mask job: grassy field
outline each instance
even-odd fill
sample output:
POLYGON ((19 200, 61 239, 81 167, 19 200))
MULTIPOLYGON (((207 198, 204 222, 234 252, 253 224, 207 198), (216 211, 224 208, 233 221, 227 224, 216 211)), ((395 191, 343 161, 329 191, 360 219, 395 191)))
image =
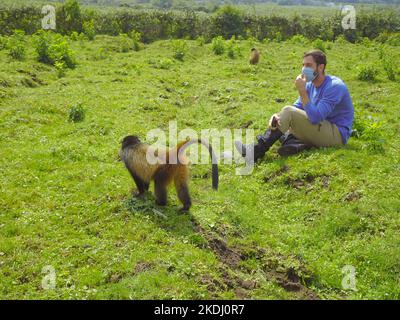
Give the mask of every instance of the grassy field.
MULTIPOLYGON (((229 128, 250 127, 258 133, 264 130, 270 114, 297 99, 293 81, 300 72, 302 53, 313 47, 311 43, 255 43, 262 53, 260 65, 248 66, 247 57, 253 42, 239 41, 242 56, 235 59, 214 55, 210 44, 202 45, 195 41, 185 41, 189 49, 182 62, 174 59, 171 41, 157 41, 138 51, 118 52, 118 38, 98 36, 95 41, 76 41, 70 43, 77 56, 78 66, 59 79, 54 67, 37 62, 31 45, 24 61, 12 60, 6 50, 0 51, 0 188, 0 298, 5 299, 181 299, 232 298, 277 299, 400 299, 400 210, 399 111, 400 81, 388 81, 379 56, 380 49, 374 44, 333 43, 328 45, 328 73, 341 77, 349 87, 356 111, 356 120, 382 136, 385 141, 352 137, 345 148, 312 150, 290 158, 279 158, 275 145, 249 176, 235 176, 236 165, 220 165, 220 190, 211 191, 210 165, 193 165, 191 185, 193 204, 190 214, 178 214, 179 203, 173 191, 169 196, 169 205, 164 208, 156 207, 151 192, 142 200, 132 198, 133 182, 117 156, 122 136, 135 133, 145 138, 148 130, 156 128, 168 129, 169 120, 177 120, 178 129, 229 128), (369 62, 380 70, 376 80, 368 82, 357 80, 358 68, 369 62), (356 273, 356 291, 343 289, 344 266, 354 266, 356 273), (46 276, 44 266, 52 266, 56 274, 56 288, 43 290, 42 283, 46 276), (86 111, 85 121, 75 123, 68 120, 70 108, 81 104, 86 111)), ((400 48, 387 46, 383 51, 400 61, 400 48)))

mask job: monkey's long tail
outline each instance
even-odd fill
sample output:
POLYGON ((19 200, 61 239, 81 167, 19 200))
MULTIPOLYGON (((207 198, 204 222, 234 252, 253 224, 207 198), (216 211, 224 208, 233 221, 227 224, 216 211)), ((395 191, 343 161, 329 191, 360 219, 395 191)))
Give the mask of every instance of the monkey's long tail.
POLYGON ((213 150, 211 145, 208 142, 201 139, 192 139, 180 143, 177 145, 178 157, 179 157, 182 152, 188 147, 192 144, 198 143, 203 145, 208 149, 212 162, 212 185, 213 189, 217 190, 218 188, 219 181, 218 164, 218 160, 213 150))

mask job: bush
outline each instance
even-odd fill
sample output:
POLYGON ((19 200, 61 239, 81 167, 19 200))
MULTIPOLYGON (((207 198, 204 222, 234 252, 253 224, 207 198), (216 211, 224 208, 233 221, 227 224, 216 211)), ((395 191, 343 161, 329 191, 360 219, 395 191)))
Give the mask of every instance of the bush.
POLYGON ((390 57, 386 57, 384 58, 383 59, 383 66, 386 73, 387 77, 390 81, 395 81, 396 79, 396 72, 394 68, 395 64, 392 58, 390 57))
POLYGON ((183 61, 183 59, 187 51, 187 45, 185 41, 181 40, 174 40, 172 41, 173 53, 173 58, 178 60, 183 61))
POLYGON ((302 35, 296 34, 298 35, 295 35, 288 41, 294 44, 307 44, 309 42, 307 38, 302 35))
POLYGON ((196 40, 196 41, 199 47, 200 46, 204 46, 205 42, 205 40, 204 36, 199 36, 196 40))
POLYGON ((378 53, 379 59, 383 60, 383 58, 384 58, 386 54, 386 49, 388 48, 385 48, 385 46, 381 44, 378 49, 378 53))
POLYGON ((235 36, 231 36, 233 37, 228 41, 227 46, 227 54, 229 58, 234 59, 238 56, 242 55, 241 54, 240 49, 237 43, 235 36))
POLYGON ((92 20, 88 21, 85 21, 83 24, 83 33, 87 38, 88 40, 93 41, 95 37, 95 34, 94 21, 92 20))
POLYGON ((74 31, 73 31, 70 36, 70 39, 73 41, 77 41, 79 40, 79 36, 78 32, 74 31))
POLYGON ((351 136, 361 140, 365 143, 362 148, 374 153, 383 153, 385 141, 382 134, 382 123, 372 118, 372 116, 367 116, 362 113, 357 113, 354 118, 353 127, 351 136))
POLYGON ((132 39, 133 43, 133 47, 134 51, 139 51, 141 46, 141 33, 134 30, 130 33, 129 32, 129 37, 132 39))
POLYGON ((370 66, 366 65, 368 66, 362 66, 358 68, 359 72, 358 73, 358 80, 365 81, 375 81, 377 74, 378 76, 379 71, 374 66, 370 66))
POLYGON ((156 68, 161 69, 168 70, 172 67, 174 63, 171 59, 166 58, 164 59, 160 59, 155 65, 156 68))
POLYGON ((364 37, 362 38, 361 38, 356 42, 368 48, 373 47, 374 43, 374 42, 369 39, 370 38, 364 37))
POLYGON ((7 38, 0 35, 0 50, 2 50, 6 48, 8 40, 7 38))
POLYGON ((109 57, 109 53, 107 48, 100 48, 94 53, 93 58, 96 61, 104 60, 108 58, 109 57))
POLYGON ((382 132, 382 123, 378 122, 375 121, 367 125, 363 132, 361 136, 361 140, 362 139, 366 142, 363 148, 373 153, 383 153, 384 151, 384 147, 385 141, 381 132, 382 132))
POLYGON ((324 41, 320 39, 316 39, 313 43, 313 45, 314 49, 318 49, 321 50, 321 51, 326 53, 326 49, 324 41))
POLYGON ((55 67, 57 71, 57 74, 58 78, 61 78, 65 76, 66 71, 66 67, 64 62, 60 61, 56 61, 55 63, 55 67))
POLYGON ((75 54, 70 48, 66 38, 59 34, 55 34, 50 31, 45 31, 41 30, 36 34, 35 43, 35 48, 38 55, 38 61, 48 64, 55 65, 56 62, 63 62, 65 66, 72 69, 76 66, 75 54))
POLYGON ((73 122, 80 122, 84 120, 86 111, 82 106, 81 104, 76 105, 78 106, 73 106, 69 111, 69 120, 73 122))
POLYGON ((275 31, 277 32, 272 33, 272 40, 276 42, 283 42, 284 40, 284 38, 281 32, 279 31, 275 31))
POLYGON ((375 41, 382 43, 385 43, 394 46, 400 46, 400 32, 393 33, 386 31, 381 33, 380 33, 378 37, 375 38, 375 41))
POLYGON ((396 32, 398 33, 394 33, 390 34, 390 35, 387 41, 388 44, 394 46, 400 46, 400 32, 396 32))
POLYGON ((83 33, 79 33, 74 31, 74 33, 73 31, 69 37, 70 40, 75 41, 79 41, 77 40, 81 41, 88 40, 87 36, 83 33))
MULTIPOLYGON (((256 38, 251 35, 250 34, 247 38, 247 41, 250 47, 255 47, 257 46, 257 42, 258 42, 256 38)), ((243 38, 241 37, 239 38, 238 36, 238 40, 244 40, 240 38, 243 38)))
POLYGON ((214 27, 216 34, 222 35, 223 38, 227 39, 233 36, 244 36, 246 35, 243 18, 241 11, 231 6, 227 5, 222 7, 217 11, 213 21, 214 23, 214 27))
POLYGON ((120 34, 117 41, 118 41, 118 51, 121 52, 127 52, 133 49, 133 41, 129 38, 127 34, 120 34))
POLYGON ((9 37, 6 46, 9 52, 8 53, 11 57, 17 60, 22 60, 25 58, 25 54, 26 50, 25 45, 26 42, 24 36, 25 36, 25 32, 21 30, 15 30, 13 35, 9 37))
POLYGON ((72 69, 76 66, 76 63, 73 51, 69 48, 69 45, 67 41, 64 37, 60 36, 56 36, 55 39, 54 43, 52 43, 48 49, 49 56, 54 66, 56 62, 62 62, 66 65, 65 66, 72 69))
POLYGON ((71 34, 71 32, 75 31, 79 33, 83 32, 82 21, 82 14, 80 6, 78 0, 67 0, 57 11, 57 30, 64 34, 71 34))
POLYGON ((212 49, 214 53, 214 54, 218 55, 222 55, 225 51, 225 42, 221 35, 212 39, 212 49))
POLYGON ((342 35, 340 35, 335 39, 335 43, 341 44, 345 44, 349 43, 344 36, 345 35, 340 34, 342 35))

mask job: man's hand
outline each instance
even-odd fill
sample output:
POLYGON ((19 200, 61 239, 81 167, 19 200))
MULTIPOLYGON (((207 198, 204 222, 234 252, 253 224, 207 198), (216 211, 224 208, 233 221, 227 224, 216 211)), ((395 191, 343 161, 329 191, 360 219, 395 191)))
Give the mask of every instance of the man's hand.
POLYGON ((269 129, 273 130, 277 129, 278 126, 280 126, 280 119, 278 114, 275 114, 270 118, 269 123, 268 125, 269 129))
POLYGON ((302 74, 296 77, 295 83, 296 87, 300 94, 306 92, 306 79, 305 75, 302 74))
POLYGON ((302 74, 298 76, 297 77, 295 81, 296 88, 298 89, 300 96, 302 100, 303 108, 308 104, 310 100, 309 99, 306 87, 306 79, 305 75, 302 74))

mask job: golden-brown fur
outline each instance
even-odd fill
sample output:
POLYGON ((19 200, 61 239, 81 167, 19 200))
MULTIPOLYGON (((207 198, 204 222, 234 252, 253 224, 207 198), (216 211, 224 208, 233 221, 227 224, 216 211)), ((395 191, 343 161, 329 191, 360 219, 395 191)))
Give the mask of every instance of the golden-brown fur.
MULTIPOLYGON (((188 161, 187 157, 181 151, 190 144, 200 142, 200 140, 187 140, 180 143, 174 148, 155 148, 143 143, 135 136, 128 136, 123 139, 121 151, 119 153, 121 159, 130 173, 136 184, 140 195, 144 193, 149 188, 149 184, 152 179, 155 183, 155 189, 156 203, 160 205, 165 205, 167 201, 167 187, 170 183, 174 182, 178 197, 183 204, 183 210, 189 210, 191 203, 188 186, 189 174, 189 170, 187 165, 188 161), (151 164, 147 158, 148 154, 154 155, 159 159, 158 163, 151 164)), ((217 189, 218 183, 218 171, 217 164, 213 164, 213 187, 217 189)), ((215 157, 210 146, 208 146, 211 155, 215 157)))
POLYGON ((254 48, 252 48, 251 51, 249 62, 249 63, 255 65, 253 64, 258 64, 260 58, 260 54, 258 50, 254 48))

